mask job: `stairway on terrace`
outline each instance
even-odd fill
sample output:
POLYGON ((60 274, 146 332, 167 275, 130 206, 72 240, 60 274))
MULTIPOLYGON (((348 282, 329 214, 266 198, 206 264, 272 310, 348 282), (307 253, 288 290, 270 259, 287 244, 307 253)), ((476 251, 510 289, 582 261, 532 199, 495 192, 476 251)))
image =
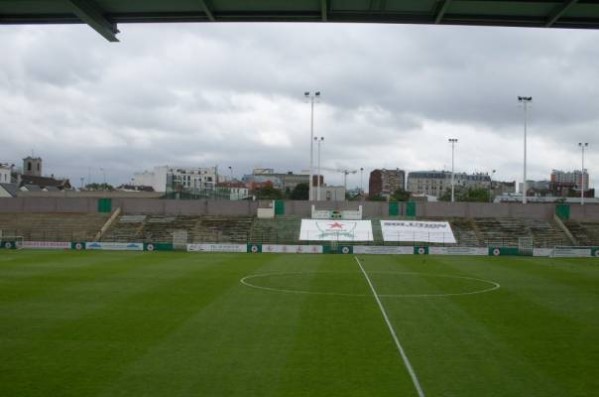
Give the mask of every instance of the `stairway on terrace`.
POLYGON ((381 219, 379 218, 375 218, 371 220, 371 224, 373 235, 373 239, 372 244, 375 245, 384 245, 385 243, 383 237, 383 235, 381 223, 381 219))

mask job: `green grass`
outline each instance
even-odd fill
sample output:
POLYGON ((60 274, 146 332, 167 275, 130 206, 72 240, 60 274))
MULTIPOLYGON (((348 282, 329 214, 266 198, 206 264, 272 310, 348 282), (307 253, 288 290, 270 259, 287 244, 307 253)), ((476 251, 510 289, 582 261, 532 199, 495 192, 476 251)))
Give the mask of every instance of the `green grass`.
MULTIPOLYGON (((416 391, 371 291, 353 256, 322 255, 224 254, 2 251, 0 255, 0 396, 415 396, 416 391), (257 288, 241 284, 241 278, 256 275, 245 280, 257 288)), ((359 259, 370 277, 426 396, 596 396, 599 389, 599 262, 595 259, 563 259, 506 257, 363 256, 359 259), (459 295, 489 288, 491 281, 502 285, 499 289, 479 294, 459 295)))

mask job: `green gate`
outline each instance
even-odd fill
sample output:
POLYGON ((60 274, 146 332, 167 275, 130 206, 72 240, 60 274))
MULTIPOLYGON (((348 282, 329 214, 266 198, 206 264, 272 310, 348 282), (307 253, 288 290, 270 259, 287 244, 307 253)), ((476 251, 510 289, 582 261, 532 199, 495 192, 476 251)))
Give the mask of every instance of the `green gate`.
POLYGON ((399 214, 399 203, 395 201, 396 202, 389 202, 389 216, 398 216, 399 214))
POLYGON ((110 213, 112 210, 112 200, 109 198, 102 198, 98 199, 98 212, 103 213, 110 213))
POLYGON ((412 201, 408 201, 406 205, 406 216, 411 217, 416 217, 416 202, 412 201))
POLYGON ((570 205, 568 204, 558 204, 555 209, 555 213, 560 219, 564 220, 568 220, 570 217, 570 205))
POLYGON ((281 215, 281 216, 285 214, 285 202, 282 200, 275 200, 275 216, 277 215, 281 215))

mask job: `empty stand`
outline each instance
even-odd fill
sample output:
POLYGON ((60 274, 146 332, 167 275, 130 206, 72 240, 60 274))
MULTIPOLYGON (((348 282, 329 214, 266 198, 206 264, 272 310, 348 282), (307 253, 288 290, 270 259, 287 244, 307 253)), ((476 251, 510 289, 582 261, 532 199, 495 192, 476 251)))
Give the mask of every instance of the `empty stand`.
POLYGON ((34 241, 90 241, 101 228, 108 219, 109 214, 91 213, 0 213, 0 227, 3 231, 3 235, 7 236, 11 235, 18 236, 22 236, 25 240, 34 241))
POLYGON ((301 225, 301 218, 297 217, 278 217, 274 219, 255 219, 251 228, 249 241, 253 243, 274 244, 298 244, 301 225))
POLYGON ((532 238, 534 247, 553 247, 559 245, 569 245, 571 243, 566 234, 552 221, 540 219, 514 218, 475 218, 473 221, 478 233, 480 241, 485 245, 492 246, 510 246, 517 247, 519 238, 526 237, 532 238))
POLYGON ((581 246, 595 246, 599 245, 599 223, 589 222, 581 222, 569 220, 564 222, 564 223, 571 233, 576 240, 577 244, 581 246))
POLYGON ((172 242, 175 234, 179 231, 186 232, 188 242, 228 242, 243 243, 247 242, 250 232, 253 217, 196 216, 166 216, 124 215, 107 231, 102 240, 107 241, 130 242, 136 241, 141 242, 172 242))

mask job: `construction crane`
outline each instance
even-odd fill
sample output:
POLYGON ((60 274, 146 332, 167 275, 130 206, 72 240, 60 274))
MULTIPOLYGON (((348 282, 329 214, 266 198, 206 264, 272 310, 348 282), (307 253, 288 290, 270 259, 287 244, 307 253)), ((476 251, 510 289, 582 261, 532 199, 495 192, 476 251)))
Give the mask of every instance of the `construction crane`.
POLYGON ((347 175, 352 174, 356 174, 359 170, 339 168, 335 169, 331 168, 321 167, 320 170, 343 173, 344 178, 344 182, 343 187, 344 185, 344 190, 347 191, 347 175))

